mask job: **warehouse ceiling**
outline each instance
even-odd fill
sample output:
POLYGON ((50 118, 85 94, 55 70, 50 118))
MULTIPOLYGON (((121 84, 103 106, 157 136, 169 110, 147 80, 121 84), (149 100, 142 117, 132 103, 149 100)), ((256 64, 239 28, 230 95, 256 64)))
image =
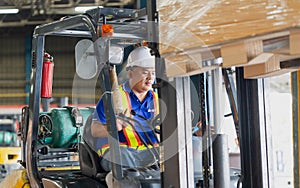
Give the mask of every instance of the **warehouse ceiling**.
POLYGON ((25 32, 22 30, 31 30, 34 26, 54 21, 64 16, 77 14, 82 13, 75 10, 76 7, 91 7, 95 6, 118 7, 130 7, 135 6, 137 0, 0 0, 0 10, 5 9, 19 9, 18 13, 8 14, 0 14, 0 34, 4 35, 11 32, 25 32))

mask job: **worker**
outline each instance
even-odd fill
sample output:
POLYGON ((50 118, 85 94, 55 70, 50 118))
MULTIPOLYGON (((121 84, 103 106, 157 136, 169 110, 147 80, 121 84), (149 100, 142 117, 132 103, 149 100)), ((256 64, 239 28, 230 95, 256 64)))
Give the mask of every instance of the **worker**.
MULTIPOLYGON (((124 83, 120 85, 119 90, 121 93, 124 112, 125 116, 133 118, 135 123, 129 123, 120 119, 115 120, 118 132, 121 154, 122 166, 130 168, 142 167, 154 165, 159 157, 157 150, 158 142, 158 138, 149 122, 158 114, 158 105, 157 94, 153 91, 152 87, 155 77, 155 58, 151 53, 151 49, 145 46, 141 46, 136 48, 129 54, 126 67, 128 79, 124 83)), ((108 135, 106 121, 104 110, 103 100, 99 100, 94 115, 91 127, 91 132, 94 137, 98 137, 98 153, 101 158, 100 164, 105 171, 110 171, 111 167, 110 154, 107 141, 108 141, 107 137, 108 135)))

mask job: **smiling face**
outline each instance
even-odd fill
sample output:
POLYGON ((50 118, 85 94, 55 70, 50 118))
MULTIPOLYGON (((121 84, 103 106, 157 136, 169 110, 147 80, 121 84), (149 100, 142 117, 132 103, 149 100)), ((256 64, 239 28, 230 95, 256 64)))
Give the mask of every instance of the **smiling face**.
POLYGON ((129 68, 128 73, 130 86, 132 90, 139 93, 143 93, 148 91, 148 90, 152 89, 152 85, 154 81, 155 77, 155 70, 156 69, 152 68, 134 67, 130 69, 129 68))

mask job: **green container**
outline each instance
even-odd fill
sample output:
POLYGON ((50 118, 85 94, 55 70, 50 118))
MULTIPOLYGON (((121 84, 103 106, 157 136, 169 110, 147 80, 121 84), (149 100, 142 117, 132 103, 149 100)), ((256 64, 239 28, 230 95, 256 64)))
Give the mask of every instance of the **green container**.
MULTIPOLYGON (((64 108, 54 108, 56 109, 52 109, 50 113, 46 113, 51 117, 53 123, 52 132, 45 140, 45 144, 46 144, 53 148, 68 148, 79 141, 77 140, 78 136, 78 133, 79 129, 75 126, 74 119, 71 115, 70 111, 68 109, 64 108)), ((81 115, 83 116, 83 124, 84 126, 87 119, 92 112, 89 108, 80 108, 81 115)), ((80 129, 80 133, 82 137, 83 131, 83 125, 80 129)))

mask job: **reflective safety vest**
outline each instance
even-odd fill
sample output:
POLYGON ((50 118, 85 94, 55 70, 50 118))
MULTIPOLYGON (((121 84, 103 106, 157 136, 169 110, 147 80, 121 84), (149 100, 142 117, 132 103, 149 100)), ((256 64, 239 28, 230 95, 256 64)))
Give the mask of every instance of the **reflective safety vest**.
MULTIPOLYGON (((134 125, 128 124, 129 125, 122 129, 125 136, 127 143, 120 143, 120 146, 134 149, 141 150, 147 149, 147 148, 142 142, 139 137, 137 133, 133 128, 134 125)), ((132 109, 132 108, 130 100, 130 97, 128 92, 124 90, 122 86, 119 86, 119 88, 122 98, 122 103, 123 109, 127 109, 127 113, 129 113, 124 115, 129 115, 132 109)), ((154 118, 159 112, 158 98, 157 93, 156 93, 152 90, 151 90, 153 98, 154 108, 154 118)), ((98 154, 99 156, 103 155, 105 151, 110 147, 108 146, 110 145, 106 144, 102 146, 101 150, 102 151, 98 150, 98 154)), ((158 147, 158 143, 154 143, 155 148, 157 145, 158 147)), ((148 144, 148 148, 152 148, 152 146, 148 144)))

